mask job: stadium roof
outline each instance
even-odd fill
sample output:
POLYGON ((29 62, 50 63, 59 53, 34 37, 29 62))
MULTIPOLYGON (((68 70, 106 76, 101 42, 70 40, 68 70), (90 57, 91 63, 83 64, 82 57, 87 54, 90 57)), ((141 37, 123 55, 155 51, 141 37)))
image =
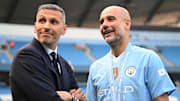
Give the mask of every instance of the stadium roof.
POLYGON ((78 27, 93 27, 97 28, 98 26, 98 16, 100 12, 101 9, 108 5, 121 5, 129 9, 132 17, 133 25, 145 25, 150 26, 148 25, 163 26, 180 26, 180 8, 179 3, 180 5, 180 0, 1 0, 0 5, 0 23, 5 23, 26 24, 33 24, 36 10, 39 4, 48 3, 54 3, 60 5, 65 9, 67 16, 67 23, 69 26, 78 27))

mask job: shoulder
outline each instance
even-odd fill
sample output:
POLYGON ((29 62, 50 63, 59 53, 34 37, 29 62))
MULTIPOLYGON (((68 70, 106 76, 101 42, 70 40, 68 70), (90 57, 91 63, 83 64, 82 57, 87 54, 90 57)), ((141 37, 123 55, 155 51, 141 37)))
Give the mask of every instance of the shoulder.
POLYGON ((153 50, 141 47, 137 46, 133 46, 132 49, 132 53, 138 55, 152 56, 157 56, 157 53, 153 50))
POLYGON ((110 57, 108 52, 105 56, 97 60, 91 64, 89 71, 91 72, 96 71, 100 71, 98 70, 104 69, 105 70, 109 61, 109 59, 110 57))
POLYGON ((145 65, 146 63, 147 67, 152 67, 150 68, 151 70, 153 66, 154 67, 158 68, 157 67, 157 66, 162 67, 164 66, 160 57, 158 53, 153 50, 139 47, 135 46, 134 51, 132 51, 132 54, 130 56, 135 59, 139 59, 136 61, 140 60, 138 61, 144 61, 140 63, 143 63, 145 65))
POLYGON ((151 53, 155 51, 149 49, 137 46, 133 46, 132 49, 134 52, 149 53, 151 54, 151 53))
POLYGON ((33 59, 37 59, 38 60, 41 56, 41 52, 36 49, 38 48, 36 48, 30 43, 25 46, 21 48, 17 51, 15 56, 14 57, 14 61, 17 61, 20 60, 18 61, 23 60, 25 61, 26 59, 30 60, 33 59))
POLYGON ((107 53, 107 54, 99 59, 92 63, 92 67, 94 65, 103 65, 108 61, 109 57, 109 53, 107 53))

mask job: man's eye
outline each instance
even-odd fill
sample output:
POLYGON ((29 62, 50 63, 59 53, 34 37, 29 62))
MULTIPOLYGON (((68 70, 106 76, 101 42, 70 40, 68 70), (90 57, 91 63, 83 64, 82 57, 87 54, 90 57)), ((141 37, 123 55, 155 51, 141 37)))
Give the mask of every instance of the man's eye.
POLYGON ((103 24, 104 20, 100 20, 99 23, 102 24, 103 24))
POLYGON ((59 23, 58 22, 58 21, 54 19, 53 19, 49 22, 52 22, 50 23, 54 25, 59 23))
POLYGON ((44 19, 39 19, 40 24, 41 23, 45 23, 47 21, 44 19))
POLYGON ((107 18, 109 19, 107 20, 112 21, 116 19, 114 16, 111 16, 107 18))

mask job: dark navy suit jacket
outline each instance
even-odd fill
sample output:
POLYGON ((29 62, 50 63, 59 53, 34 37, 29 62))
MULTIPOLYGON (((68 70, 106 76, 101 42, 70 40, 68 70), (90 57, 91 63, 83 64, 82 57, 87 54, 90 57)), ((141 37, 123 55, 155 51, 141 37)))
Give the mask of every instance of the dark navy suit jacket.
POLYGON ((38 40, 34 38, 31 43, 20 49, 16 54, 12 63, 10 73, 10 85, 13 97, 13 101, 62 101, 62 99, 56 93, 56 91, 69 91, 72 89, 76 89, 78 88, 77 83, 75 79, 74 74, 72 70, 70 65, 60 56, 58 56, 58 59, 61 67, 62 73, 60 76, 53 66, 49 57, 49 56, 38 40), (61 76, 62 80, 60 78, 61 76))

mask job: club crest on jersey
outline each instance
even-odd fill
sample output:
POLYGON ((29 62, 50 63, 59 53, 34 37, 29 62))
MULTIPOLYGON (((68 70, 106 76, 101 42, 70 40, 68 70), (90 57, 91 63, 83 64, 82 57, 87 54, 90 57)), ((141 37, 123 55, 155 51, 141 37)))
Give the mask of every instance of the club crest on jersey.
POLYGON ((136 68, 133 66, 129 66, 126 71, 126 75, 129 77, 133 77, 136 73, 136 68))

